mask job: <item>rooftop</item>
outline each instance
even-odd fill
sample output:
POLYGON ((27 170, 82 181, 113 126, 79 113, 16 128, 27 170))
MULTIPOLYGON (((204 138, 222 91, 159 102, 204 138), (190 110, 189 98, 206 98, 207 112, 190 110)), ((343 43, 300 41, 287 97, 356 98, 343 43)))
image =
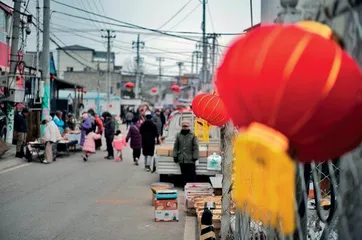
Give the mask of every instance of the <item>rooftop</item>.
POLYGON ((69 46, 66 46, 61 48, 57 48, 57 50, 69 50, 84 51, 94 51, 94 49, 78 45, 73 45, 69 46))

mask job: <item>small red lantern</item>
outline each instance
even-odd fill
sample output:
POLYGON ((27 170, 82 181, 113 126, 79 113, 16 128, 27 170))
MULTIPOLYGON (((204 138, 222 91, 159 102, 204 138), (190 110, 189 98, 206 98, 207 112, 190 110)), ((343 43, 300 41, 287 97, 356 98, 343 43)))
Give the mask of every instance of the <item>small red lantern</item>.
POLYGON ((55 80, 56 77, 54 76, 56 75, 50 74, 50 78, 51 80, 55 80))
POLYGON ((212 125, 217 126, 221 126, 227 123, 229 119, 227 115, 226 110, 224 104, 221 99, 217 96, 212 94, 199 94, 193 99, 192 104, 192 109, 195 115, 198 117, 203 119, 212 125))
POLYGON ((82 90, 81 89, 77 89, 77 91, 79 94, 82 90))
POLYGON ((127 82, 125 85, 126 88, 134 88, 134 83, 130 82, 127 82))
POLYGON ((180 90, 181 90, 179 86, 175 84, 176 85, 172 85, 171 88, 171 90, 174 92, 180 92, 180 90))
POLYGON ((85 90, 83 90, 83 93, 86 94, 88 92, 85 90))
POLYGON ((151 92, 153 93, 157 93, 158 89, 157 91, 157 88, 151 88, 151 92))
POLYGON ((109 107, 112 108, 112 104, 109 104, 109 107))
MULTIPOLYGON (((314 160, 323 161, 340 156, 358 146, 362 139, 362 98, 362 74, 356 62, 332 40, 332 36, 327 34, 323 36, 293 25, 272 25, 256 28, 235 42, 229 49, 222 64, 218 69, 216 85, 228 113, 234 124, 239 127, 247 127, 254 122, 260 123, 281 133, 288 139, 290 148, 297 153, 296 159, 307 162, 314 160)), ((320 33, 326 33, 325 29, 315 23, 314 26, 321 27, 320 33)))

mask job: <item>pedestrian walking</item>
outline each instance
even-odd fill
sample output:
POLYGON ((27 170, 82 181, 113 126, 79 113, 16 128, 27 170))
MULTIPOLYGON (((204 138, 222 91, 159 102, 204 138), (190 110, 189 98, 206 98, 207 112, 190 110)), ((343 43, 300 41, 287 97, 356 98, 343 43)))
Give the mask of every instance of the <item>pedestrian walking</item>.
POLYGON ((134 118, 131 125, 126 138, 126 142, 128 142, 130 139, 130 147, 132 148, 133 152, 133 158, 135 165, 138 165, 138 162, 140 158, 142 145, 142 138, 140 132, 140 127, 141 125, 140 120, 139 122, 137 118, 134 118))
POLYGON ((131 123, 135 116, 134 115, 132 111, 128 111, 130 112, 127 112, 125 117, 126 119, 126 128, 128 129, 131 124, 131 123))
POLYGON ((162 132, 161 134, 162 128, 161 112, 159 109, 156 109, 155 111, 155 115, 153 116, 153 120, 157 128, 157 129, 159 136, 162 136, 162 132))
POLYGON ((88 157, 96 152, 95 145, 95 140, 101 138, 101 135, 97 134, 92 131, 92 128, 88 128, 90 129, 86 130, 86 135, 84 143, 82 148, 83 152, 83 161, 88 161, 88 157))
POLYGON ((199 157, 199 150, 198 141, 195 135, 191 132, 190 127, 190 122, 186 121, 182 121, 182 130, 177 134, 174 145, 173 152, 174 163, 179 163, 184 184, 191 182, 196 182, 196 167, 195 163, 199 157))
MULTIPOLYGON (((95 119, 96 127, 96 133, 102 136, 104 129, 103 123, 99 116, 97 115, 99 114, 95 114, 94 119, 95 119)), ((100 138, 95 140, 96 149, 100 149, 100 148, 102 145, 102 139, 100 138)))
POLYGON ((127 146, 127 143, 125 137, 121 134, 121 130, 117 130, 115 134, 115 136, 113 142, 113 146, 116 151, 116 161, 118 162, 123 160, 122 150, 127 146))
POLYGON ((17 141, 16 144, 16 157, 19 158, 23 158, 24 154, 24 145, 25 145, 28 128, 27 123, 27 119, 26 119, 29 113, 28 109, 27 108, 23 108, 21 112, 15 115, 14 124, 14 129, 17 141))
POLYGON ((102 114, 102 116, 104 119, 104 131, 106 140, 107 148, 108 155, 104 158, 110 160, 114 159, 114 152, 113 145, 112 145, 114 137, 115 131, 115 124, 112 115, 108 112, 106 112, 102 114))
POLYGON ((152 115, 150 111, 146 111, 145 116, 146 119, 142 124, 140 128, 140 132, 142 139, 142 152, 144 156, 145 160, 145 168, 147 171, 151 171, 150 164, 151 166, 152 158, 154 155, 156 141, 159 137, 158 131, 156 126, 152 120, 152 115))
POLYGON ((42 124, 46 126, 44 132, 44 134, 41 140, 43 144, 44 142, 45 148, 45 160, 43 160, 43 163, 47 164, 53 162, 55 158, 54 156, 53 149, 53 144, 61 140, 62 138, 59 129, 53 121, 51 116, 48 116, 47 118, 42 121, 42 124))
POLYGON ((83 112, 82 116, 83 122, 82 120, 81 131, 80 146, 83 146, 84 144, 85 138, 89 131, 93 130, 92 129, 91 119, 89 117, 88 113, 84 112, 83 112))

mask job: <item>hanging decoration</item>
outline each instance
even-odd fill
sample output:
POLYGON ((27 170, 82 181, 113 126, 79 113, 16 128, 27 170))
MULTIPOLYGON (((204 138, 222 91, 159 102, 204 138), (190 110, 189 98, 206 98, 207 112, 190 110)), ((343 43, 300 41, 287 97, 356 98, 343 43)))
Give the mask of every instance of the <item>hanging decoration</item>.
POLYGON ((200 118, 196 118, 194 122, 194 130, 195 134, 199 141, 204 142, 209 142, 210 125, 208 122, 200 118))
POLYGON ((357 64, 338 44, 338 40, 328 26, 312 22, 304 22, 296 25, 272 25, 255 28, 232 44, 217 72, 216 85, 227 112, 234 124, 244 131, 237 137, 234 147, 236 163, 234 188, 236 204, 242 211, 246 211, 255 219, 278 230, 285 235, 292 234, 295 229, 294 203, 295 185, 295 164, 293 158, 303 162, 324 161, 340 156, 358 146, 362 139, 362 126, 360 122, 362 118, 362 74, 357 64))
POLYGON ((158 89, 154 87, 155 88, 151 88, 150 91, 152 95, 154 95, 158 93, 158 89))
POLYGON ((221 126, 227 123, 229 119, 227 115, 223 101, 218 96, 211 94, 202 94, 196 95, 192 102, 192 108, 195 115, 200 118, 205 120, 206 121, 210 124, 216 126, 221 126))
POLYGON ((312 160, 325 161, 342 155, 358 146, 362 139, 362 126, 360 122, 362 115, 362 77, 360 69, 354 60, 334 42, 325 25, 310 22, 301 26, 289 25, 285 26, 279 25, 264 26, 253 30, 233 44, 226 55, 223 64, 219 67, 216 85, 228 113, 234 124, 239 127, 245 127, 254 122, 258 122, 277 130, 288 138, 292 148, 298 153, 298 160, 308 162, 312 160), (320 30, 312 31, 311 25, 320 30), (318 31, 321 35, 314 34, 318 31))
POLYGON ((181 90, 179 86, 180 85, 175 85, 177 84, 171 86, 171 90, 174 92, 180 92, 181 90))
POLYGON ((133 89, 134 87, 134 83, 130 82, 127 82, 125 85, 126 88, 133 89))

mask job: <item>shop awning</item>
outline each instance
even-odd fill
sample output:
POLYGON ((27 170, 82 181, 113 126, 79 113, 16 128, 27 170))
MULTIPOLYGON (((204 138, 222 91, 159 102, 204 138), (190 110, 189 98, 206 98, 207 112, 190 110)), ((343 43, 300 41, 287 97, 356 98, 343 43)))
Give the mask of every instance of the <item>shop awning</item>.
POLYGON ((57 90, 61 90, 79 88, 84 88, 84 86, 77 84, 72 83, 62 79, 56 78, 52 81, 54 81, 55 87, 57 90))

